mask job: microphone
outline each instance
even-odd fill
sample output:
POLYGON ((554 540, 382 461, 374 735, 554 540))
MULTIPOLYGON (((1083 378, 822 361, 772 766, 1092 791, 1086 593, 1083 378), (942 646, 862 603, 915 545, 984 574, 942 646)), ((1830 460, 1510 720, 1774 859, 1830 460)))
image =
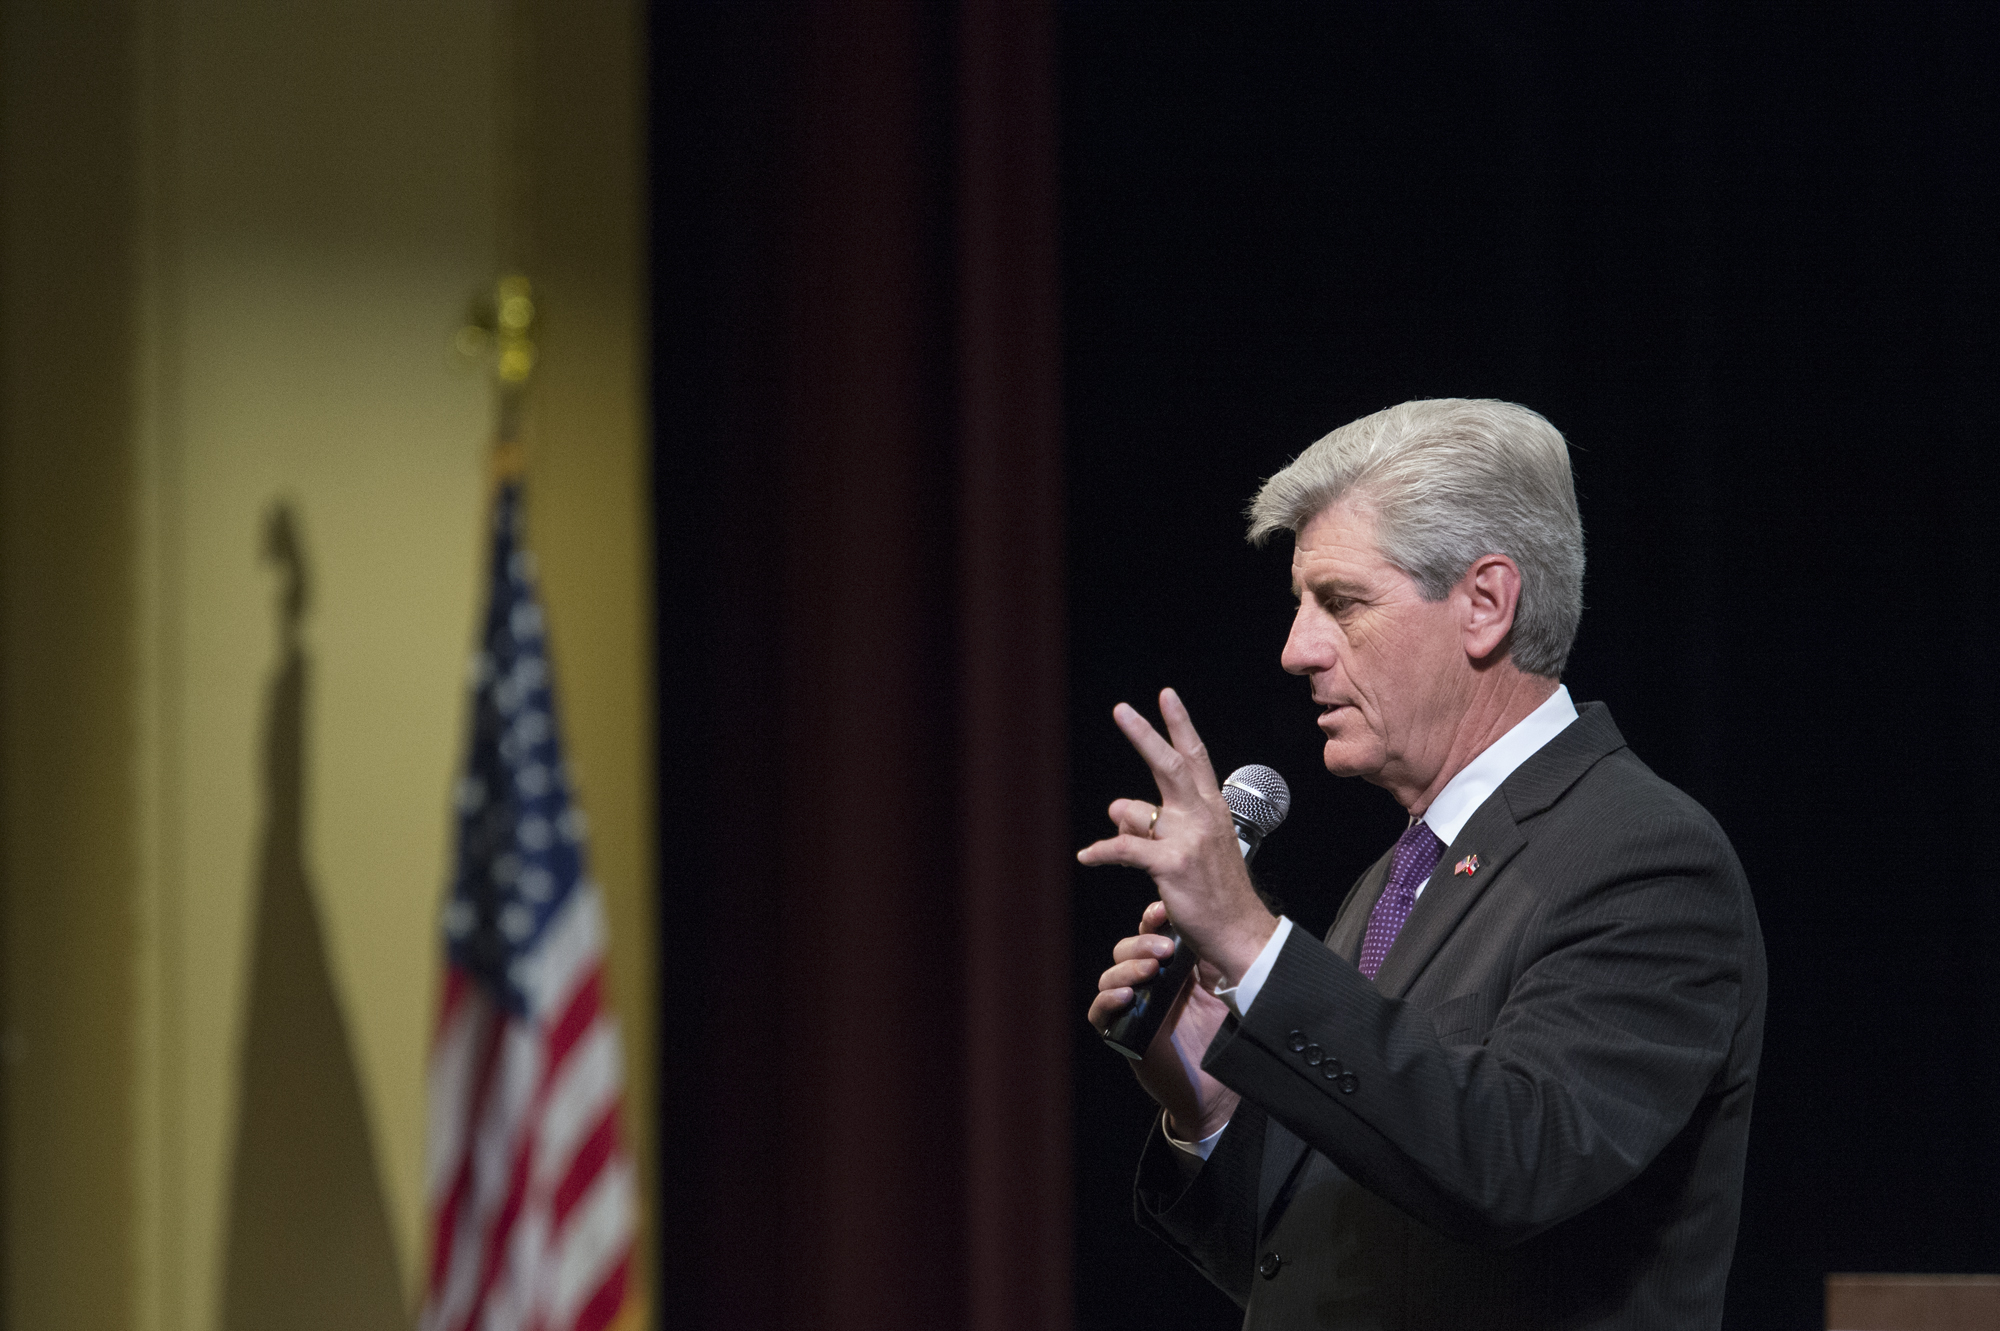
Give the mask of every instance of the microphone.
MULTIPOLYGON (((1133 1002, 1104 1030, 1103 1039, 1118 1052, 1135 1061, 1142 1059, 1194 970, 1197 958, 1192 948, 1184 946, 1177 930, 1170 923, 1163 933, 1176 947, 1153 980, 1133 987, 1133 1002)), ((1290 810, 1291 794, 1283 776, 1267 766, 1252 764, 1238 768, 1223 782, 1222 793, 1233 819, 1240 850, 1247 865, 1265 837, 1280 825, 1290 810)))

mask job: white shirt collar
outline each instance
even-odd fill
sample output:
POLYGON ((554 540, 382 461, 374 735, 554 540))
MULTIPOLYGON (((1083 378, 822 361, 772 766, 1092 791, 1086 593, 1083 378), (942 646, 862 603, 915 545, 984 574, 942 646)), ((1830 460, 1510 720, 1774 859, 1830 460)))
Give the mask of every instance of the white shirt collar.
POLYGON ((1578 713, 1565 686, 1559 685, 1553 694, 1451 778, 1423 815, 1423 820, 1446 847, 1450 846, 1471 816, 1520 765, 1577 719, 1578 713))

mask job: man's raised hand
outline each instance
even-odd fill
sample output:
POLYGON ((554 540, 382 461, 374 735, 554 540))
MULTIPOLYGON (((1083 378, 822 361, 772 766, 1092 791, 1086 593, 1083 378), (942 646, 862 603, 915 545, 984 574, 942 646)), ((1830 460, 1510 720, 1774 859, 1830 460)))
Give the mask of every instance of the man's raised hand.
POLYGON ((1173 924, 1202 961, 1202 984, 1236 984, 1272 935, 1277 922, 1254 893, 1238 847, 1234 825, 1207 752, 1183 704, 1171 688, 1160 693, 1160 708, 1170 741, 1126 703, 1113 710, 1114 721, 1150 767, 1159 793, 1158 804, 1128 799, 1113 801, 1108 810, 1117 833, 1080 850, 1078 860, 1085 865, 1117 864, 1143 869, 1151 876, 1173 924))

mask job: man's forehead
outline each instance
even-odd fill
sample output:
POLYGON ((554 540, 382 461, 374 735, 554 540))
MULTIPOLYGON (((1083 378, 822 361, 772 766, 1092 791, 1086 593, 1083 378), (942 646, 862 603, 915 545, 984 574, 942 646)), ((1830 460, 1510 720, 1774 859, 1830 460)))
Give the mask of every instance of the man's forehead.
POLYGON ((1321 511, 1297 532, 1291 566, 1291 584, 1296 593, 1308 582, 1317 590, 1345 591, 1366 589, 1392 566, 1375 545, 1375 515, 1368 509, 1340 502, 1321 511))
POLYGON ((1369 590, 1388 566, 1370 551, 1365 559, 1360 551, 1351 549, 1312 552, 1295 551, 1290 580, 1295 595, 1308 585, 1320 592, 1353 593, 1369 590))
POLYGON ((1290 581, 1294 595, 1300 595, 1308 586, 1319 593, 1360 594, 1372 589, 1375 582, 1351 566, 1342 566, 1329 561, 1318 561, 1308 566, 1294 565, 1290 581))

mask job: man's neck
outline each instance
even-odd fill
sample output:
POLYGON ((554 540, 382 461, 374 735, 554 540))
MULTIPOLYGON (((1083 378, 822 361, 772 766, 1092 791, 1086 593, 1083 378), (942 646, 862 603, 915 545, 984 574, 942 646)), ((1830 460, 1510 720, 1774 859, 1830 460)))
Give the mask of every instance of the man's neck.
POLYGON ((1406 799, 1404 791, 1392 791, 1413 818, 1422 816, 1446 785, 1470 763, 1544 703, 1559 688, 1560 680, 1523 673, 1506 663, 1487 675, 1459 720, 1446 749, 1446 757, 1429 783, 1406 799))

